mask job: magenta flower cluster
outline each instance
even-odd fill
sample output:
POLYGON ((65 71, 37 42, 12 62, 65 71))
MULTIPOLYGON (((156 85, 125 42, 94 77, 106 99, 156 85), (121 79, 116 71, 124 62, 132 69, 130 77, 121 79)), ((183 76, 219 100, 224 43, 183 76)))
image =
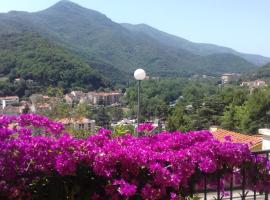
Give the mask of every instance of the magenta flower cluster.
POLYGON ((31 199, 33 194, 32 187, 39 184, 50 184, 48 177, 63 177, 65 184, 68 179, 77 190, 70 189, 72 194, 79 190, 80 181, 87 185, 87 181, 91 182, 92 186, 84 189, 88 195, 87 199, 133 199, 131 198, 152 200, 167 199, 177 199, 181 196, 189 194, 191 183, 195 187, 199 187, 204 175, 210 176, 218 172, 222 173, 223 180, 245 169, 248 180, 256 179, 256 183, 247 181, 248 186, 264 191, 270 188, 269 164, 264 158, 252 156, 247 145, 235 143, 228 141, 222 143, 214 139, 212 135, 207 131, 190 132, 185 134, 178 132, 171 133, 165 132, 153 135, 137 137, 126 135, 119 137, 111 137, 111 131, 104 129, 86 139, 77 139, 64 132, 63 125, 51 121, 45 117, 29 114, 25 114, 16 117, 0 116, 0 197, 7 199, 31 199), (76 179, 82 173, 79 169, 87 169, 87 173, 80 178, 76 179), (47 177, 45 183, 43 178, 47 177))
POLYGON ((139 132, 150 133, 154 128, 153 124, 149 122, 145 123, 138 124, 140 125, 137 127, 137 132, 139 132))

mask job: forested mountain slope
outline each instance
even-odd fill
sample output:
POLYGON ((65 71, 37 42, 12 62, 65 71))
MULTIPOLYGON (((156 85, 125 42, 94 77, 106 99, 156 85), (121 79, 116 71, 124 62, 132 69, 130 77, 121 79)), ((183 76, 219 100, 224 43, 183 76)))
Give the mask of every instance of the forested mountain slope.
POLYGON ((69 52, 77 56, 110 79, 118 81, 131 76, 134 70, 139 67, 143 67, 150 75, 169 76, 189 76, 195 74, 200 74, 219 75, 224 72, 245 72, 250 70, 256 68, 256 65, 241 57, 228 52, 213 51, 206 54, 198 54, 191 50, 180 46, 176 47, 172 45, 169 39, 162 41, 152 35, 130 29, 112 21, 104 15, 96 11, 84 8, 76 4, 69 1, 61 1, 46 10, 34 13, 20 12, 11 12, 4 14, 0 14, 0 24, 1 28, 0 33, 5 33, 17 32, 21 33, 36 32, 41 36, 52 42, 56 43, 69 52))
POLYGON ((35 33, 12 33, 8 34, 4 34, 0 35, 0 75, 8 77, 12 80, 16 78, 30 79, 43 86, 59 86, 65 88, 80 87, 88 89, 96 89, 102 86, 106 86, 107 82, 101 74, 75 56, 58 46, 49 42, 50 41, 44 39, 35 33))

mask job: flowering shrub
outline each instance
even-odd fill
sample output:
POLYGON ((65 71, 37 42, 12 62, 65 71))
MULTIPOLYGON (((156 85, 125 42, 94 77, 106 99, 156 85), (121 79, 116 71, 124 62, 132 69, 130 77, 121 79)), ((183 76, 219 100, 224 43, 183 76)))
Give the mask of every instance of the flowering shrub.
POLYGON ((119 137, 111 137, 112 132, 102 128, 97 134, 90 136, 86 139, 77 139, 64 132, 63 125, 51 121, 45 117, 29 114, 16 117, 0 116, 0 199, 76 199, 81 200, 116 199, 146 199, 150 200, 167 199, 179 199, 179 196, 188 196, 194 186, 199 187, 204 175, 210 177, 218 172, 223 180, 239 172, 237 169, 245 170, 247 178, 246 185, 264 191, 270 188, 269 165, 263 157, 254 157, 250 152, 247 145, 239 144, 228 141, 222 143, 214 139, 208 131, 191 132, 184 134, 177 132, 172 133, 166 132, 148 136, 136 137, 127 134, 119 137))
POLYGON ((133 125, 129 124, 119 124, 121 125, 116 125, 113 130, 113 136, 117 137, 122 136, 128 133, 132 135, 135 133, 135 129, 133 125))
POLYGON ((151 123, 141 123, 143 124, 139 124, 139 126, 137 128, 137 132, 144 132, 146 134, 150 133, 154 128, 153 124, 151 123))

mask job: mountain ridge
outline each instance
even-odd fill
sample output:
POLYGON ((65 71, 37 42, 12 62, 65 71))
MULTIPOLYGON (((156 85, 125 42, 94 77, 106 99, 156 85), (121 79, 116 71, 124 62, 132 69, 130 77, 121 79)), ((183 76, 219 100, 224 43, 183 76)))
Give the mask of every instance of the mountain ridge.
POLYGON ((0 34, 4 32, 36 32, 52 42, 56 43, 82 59, 87 63, 92 63, 94 68, 110 77, 110 73, 114 73, 115 78, 121 71, 122 75, 117 78, 120 79, 125 76, 131 76, 134 70, 139 67, 143 67, 150 73, 154 75, 169 76, 189 76, 200 73, 201 74, 218 75, 225 72, 242 72, 257 68, 255 65, 243 58, 233 54, 229 56, 225 53, 215 53, 207 55, 198 55, 184 48, 178 48, 165 44, 149 34, 142 33, 128 29, 121 24, 114 22, 105 15, 93 10, 78 5, 70 1, 63 1, 63 0, 44 10, 32 13, 22 12, 13 12, 4 14, 0 14, 0 26, 5 27, 4 29, 0 30, 0 34))
POLYGON ((255 54, 243 53, 237 51, 232 48, 222 46, 209 43, 200 43, 194 42, 172 34, 170 34, 155 28, 143 23, 141 24, 136 24, 122 23, 122 25, 126 28, 130 30, 137 31, 150 35, 155 38, 161 42, 170 46, 179 47, 177 48, 182 48, 198 55, 209 55, 217 53, 231 53, 235 55, 237 55, 251 62, 256 65, 260 66, 264 65, 269 62, 270 62, 270 58, 263 56, 255 54), (257 61, 260 57, 261 61, 257 61), (181 41, 184 44, 180 44, 181 41))

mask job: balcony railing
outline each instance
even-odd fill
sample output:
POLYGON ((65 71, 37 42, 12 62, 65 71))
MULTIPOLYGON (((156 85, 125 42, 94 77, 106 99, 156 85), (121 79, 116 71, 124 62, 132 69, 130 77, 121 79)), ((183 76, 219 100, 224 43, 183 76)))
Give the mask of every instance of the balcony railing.
MULTIPOLYGON (((269 193, 267 192, 263 192, 254 190, 250 190, 246 188, 247 180, 245 172, 245 171, 240 169, 238 174, 241 174, 240 182, 236 183, 235 177, 231 176, 230 180, 224 182, 224 187, 221 186, 221 173, 219 174, 220 173, 215 174, 216 184, 216 186, 213 190, 213 187, 209 188, 209 177, 206 175, 204 175, 203 187, 199 187, 204 189, 197 189, 191 188, 192 193, 204 200, 234 200, 232 199, 239 200, 268 200, 269 198, 269 193), (224 192, 221 188, 225 188, 224 192)), ((254 152, 252 153, 256 156, 263 156, 269 160, 270 152, 270 150, 264 150, 266 151, 261 151, 254 152)), ((213 176, 211 180, 213 184, 213 176)), ((256 173, 256 171, 253 172, 256 173)))

